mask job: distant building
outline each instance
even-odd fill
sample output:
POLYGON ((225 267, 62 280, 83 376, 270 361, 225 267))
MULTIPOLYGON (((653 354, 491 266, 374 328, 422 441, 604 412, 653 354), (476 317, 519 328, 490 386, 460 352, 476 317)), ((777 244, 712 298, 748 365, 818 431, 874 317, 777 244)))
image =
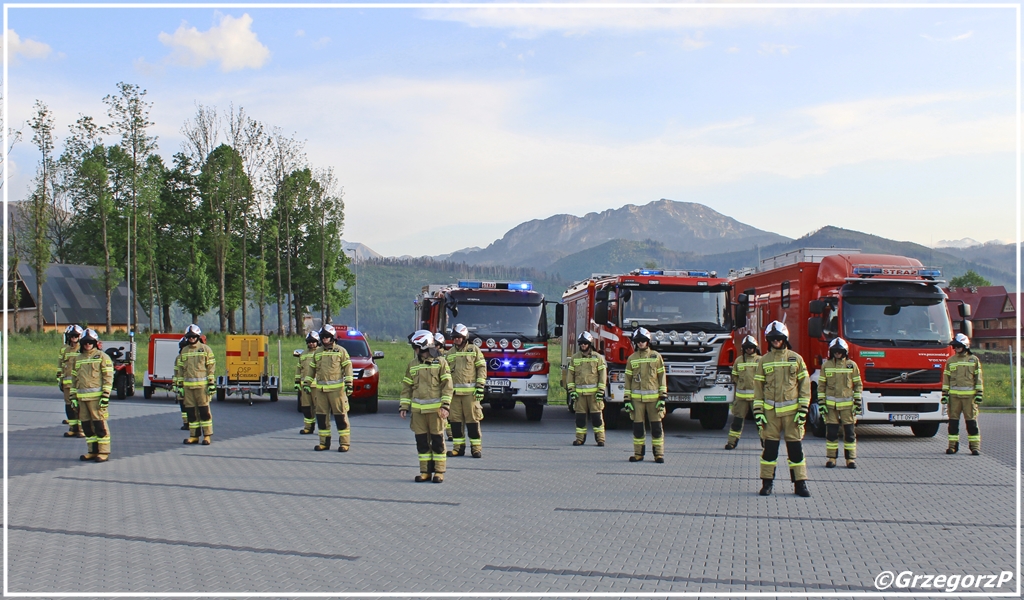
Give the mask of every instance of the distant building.
MULTIPOLYGON (((1015 344, 1018 325, 1017 314, 1014 302, 1014 295, 1008 293, 1004 286, 984 286, 982 287, 971 287, 949 288, 945 290, 951 300, 959 300, 971 306, 971 316, 969 320, 973 322, 973 332, 972 347, 977 349, 1007 351, 1015 344)), ((959 328, 961 318, 954 302, 950 302, 948 310, 956 332, 959 328)))
MULTIPOLYGON (((9 305, 6 310, 8 332, 15 332, 15 319, 17 330, 37 330, 36 307, 43 306, 44 331, 61 330, 73 323, 91 327, 103 335, 106 324, 105 298, 102 280, 103 272, 101 267, 82 265, 54 264, 48 266, 42 288, 42 299, 40 303, 36 297, 36 276, 33 268, 21 263, 15 272, 9 273, 8 291, 9 305), (14 306, 14 287, 20 292, 18 306, 14 306)), ((112 328, 117 331, 127 331, 128 288, 126 282, 122 281, 111 291, 111 316, 112 328)), ((149 320, 139 303, 135 301, 136 311, 140 323, 132 323, 135 330, 149 329, 149 320)))

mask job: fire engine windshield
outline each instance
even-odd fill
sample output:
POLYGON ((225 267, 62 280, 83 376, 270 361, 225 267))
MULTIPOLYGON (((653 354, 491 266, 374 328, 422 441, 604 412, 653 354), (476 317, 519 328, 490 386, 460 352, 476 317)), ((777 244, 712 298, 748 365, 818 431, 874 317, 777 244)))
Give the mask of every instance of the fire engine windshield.
POLYGON ((674 326, 708 330, 725 330, 728 304, 728 295, 726 291, 713 288, 703 290, 687 289, 634 289, 622 292, 622 323, 626 325, 635 322, 641 326, 649 327, 670 328, 674 326))
POLYGON ((852 294, 843 293, 842 312, 843 336, 850 341, 863 344, 888 345, 947 345, 951 340, 951 330, 944 297, 941 293, 921 293, 921 286, 896 285, 877 289, 861 289, 852 294))
POLYGON ((459 304, 457 322, 465 324, 473 335, 517 335, 530 338, 536 338, 546 334, 546 322, 543 305, 529 305, 523 304, 505 305, 464 302, 459 304))

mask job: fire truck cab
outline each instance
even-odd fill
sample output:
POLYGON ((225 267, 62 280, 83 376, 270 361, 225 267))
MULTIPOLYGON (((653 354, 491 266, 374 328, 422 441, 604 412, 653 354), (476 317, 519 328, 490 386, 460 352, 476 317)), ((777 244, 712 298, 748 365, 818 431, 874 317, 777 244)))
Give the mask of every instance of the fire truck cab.
MULTIPOLYGON (((810 431, 817 437, 824 437, 824 422, 817 410, 817 383, 822 363, 827 359, 828 342, 840 336, 850 345, 849 357, 859 366, 863 382, 863 414, 858 417, 859 424, 887 424, 910 427, 916 437, 933 437, 942 423, 948 420, 947 407, 940 404, 942 371, 950 354, 951 328, 939 270, 903 256, 864 254, 855 249, 804 249, 762 260, 759 271, 733 280, 743 307, 747 310, 747 326, 736 331, 737 341, 748 334, 756 337, 764 347, 763 329, 773 320, 783 321, 789 328, 791 346, 804 358, 812 378, 812 404, 809 416, 810 431)), ((970 316, 970 307, 960 303, 960 315, 970 316)), ((963 330, 970 336, 971 324, 965 318, 963 330)))
POLYGON ((577 349, 576 339, 584 331, 589 331, 597 341, 599 350, 606 359, 609 379, 604 415, 607 428, 616 428, 624 401, 624 379, 627 359, 633 352, 630 335, 639 327, 647 328, 652 336, 651 347, 661 353, 666 366, 668 393, 666 411, 689 407, 691 418, 698 419, 704 429, 721 429, 727 423, 729 404, 734 396, 730 369, 737 355, 731 333, 733 327, 732 286, 729 280, 707 271, 638 269, 627 274, 611 275, 596 274, 571 286, 563 295, 563 301, 556 313, 556 324, 563 325, 562 356, 562 382, 564 386, 568 360, 577 349))
POLYGON ((549 364, 547 355, 548 333, 544 295, 532 289, 531 282, 460 281, 454 285, 425 285, 415 302, 417 328, 445 334, 450 340, 452 327, 457 323, 465 324, 470 334, 469 342, 479 346, 487 361, 487 376, 484 399, 493 410, 514 408, 517 401, 524 404, 528 421, 540 421, 547 401, 549 364))

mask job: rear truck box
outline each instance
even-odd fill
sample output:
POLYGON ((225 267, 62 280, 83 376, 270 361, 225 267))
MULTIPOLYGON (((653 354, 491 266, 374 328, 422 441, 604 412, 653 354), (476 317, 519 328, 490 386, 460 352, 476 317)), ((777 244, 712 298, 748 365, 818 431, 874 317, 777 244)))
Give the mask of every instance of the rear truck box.
POLYGON ((179 342, 183 334, 173 333, 154 333, 150 335, 148 347, 148 366, 143 378, 143 397, 149 400, 156 389, 172 390, 173 384, 174 368, 179 352, 179 342))

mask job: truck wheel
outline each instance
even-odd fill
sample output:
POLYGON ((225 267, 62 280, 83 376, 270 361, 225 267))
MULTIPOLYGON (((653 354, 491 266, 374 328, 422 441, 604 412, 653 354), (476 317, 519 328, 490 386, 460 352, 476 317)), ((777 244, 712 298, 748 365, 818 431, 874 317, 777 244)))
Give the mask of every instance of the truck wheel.
POLYGON ((375 394, 366 399, 365 408, 367 414, 374 414, 378 412, 379 406, 378 394, 375 394))
POLYGON ((911 425, 911 430, 916 437, 921 437, 925 438, 934 437, 938 432, 941 422, 926 422, 911 425))
POLYGON ((276 402, 279 400, 278 393, 278 389, 276 388, 271 388, 269 391, 269 395, 271 403, 272 402, 276 402))
POLYGON ((708 430, 721 430, 727 424, 729 414, 727 406, 707 406, 700 413, 699 420, 703 429, 708 430))
POLYGON ((226 390, 223 388, 217 388, 216 393, 216 399, 219 403, 220 402, 224 401, 226 397, 226 390))
POLYGON ((118 374, 115 378, 115 383, 117 399, 124 400, 126 396, 127 392, 127 378, 122 374, 118 374))
POLYGON ((606 429, 618 429, 618 423, 621 413, 621 403, 606 402, 603 411, 603 420, 606 429))
POLYGON ((813 436, 819 438, 824 438, 826 434, 826 426, 824 417, 820 414, 817 403, 814 403, 809 406, 807 428, 813 436))
POLYGON ((544 405, 537 401, 529 401, 524 404, 528 421, 535 421, 533 422, 541 421, 543 413, 544 405))
POLYGON ((129 397, 134 397, 135 393, 135 385, 134 376, 128 378, 128 382, 127 395, 129 397))
POLYGON ((154 388, 153 386, 144 386, 143 389, 143 395, 145 399, 151 399, 153 394, 154 388))

